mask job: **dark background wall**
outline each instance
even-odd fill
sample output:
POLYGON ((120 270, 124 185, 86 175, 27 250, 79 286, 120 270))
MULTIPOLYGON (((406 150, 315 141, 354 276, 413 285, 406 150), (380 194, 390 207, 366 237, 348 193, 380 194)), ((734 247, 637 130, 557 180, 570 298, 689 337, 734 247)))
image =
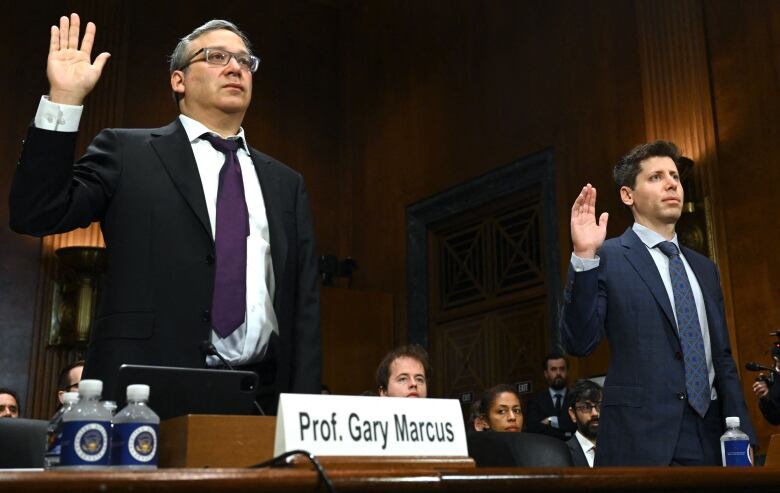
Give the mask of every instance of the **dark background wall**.
MULTIPOLYGON (((123 1, 45 3, 1 2, 8 22, 0 41, 21 54, 19 60, 3 66, 0 87, 6 111, 0 121, 0 154, 7 158, 0 170, 0 191, 5 197, 19 147, 40 95, 46 91, 45 64, 49 24, 71 9, 109 24, 98 26, 97 52, 110 32, 119 37, 117 51, 108 66, 119 86, 107 126, 157 126, 176 117, 170 98, 165 58, 181 35, 213 16, 234 19, 249 33, 263 62, 255 80, 255 98, 244 126, 251 143, 301 171, 307 177, 320 251, 359 259, 352 289, 392 295, 392 324, 384 324, 376 341, 406 341, 406 206, 544 148, 554 152, 561 272, 569 257, 568 210, 581 185, 590 181, 602 191, 598 207, 610 212, 609 235, 619 234, 632 220, 619 203, 609 180, 610 167, 623 152, 648 138, 646 88, 643 84, 642 43, 637 27, 644 11, 639 2, 621 0, 579 1, 324 1, 236 1, 217 5, 203 1, 123 1)), ((778 124, 780 57, 780 4, 769 0, 656 1, 648 4, 673 17, 679 4, 698 14, 700 30, 689 34, 705 47, 701 59, 710 93, 717 159, 711 172, 718 176, 716 225, 727 256, 719 258, 732 326, 735 355, 740 362, 758 360, 768 364, 769 331, 780 328, 777 299, 780 258, 775 252, 780 224, 775 190, 780 182, 778 124)), ((0 230, 0 382, 25 390, 39 274, 40 242, 12 234, 5 225, 0 230)), ((576 375, 598 374, 606 369, 608 355, 604 348, 590 358, 572 362, 576 375)), ((762 422, 749 390, 753 374, 742 373, 747 399, 764 438, 772 430, 762 422)), ((0 200, 0 223, 7 225, 7 202, 0 200)), ((105 111, 87 101, 87 112, 105 111)))

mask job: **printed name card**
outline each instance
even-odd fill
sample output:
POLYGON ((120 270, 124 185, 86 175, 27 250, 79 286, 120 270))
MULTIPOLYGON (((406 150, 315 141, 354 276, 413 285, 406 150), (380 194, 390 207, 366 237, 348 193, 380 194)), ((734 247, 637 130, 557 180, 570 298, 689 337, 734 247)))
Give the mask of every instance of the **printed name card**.
POLYGON ((454 399, 432 399, 296 394, 281 394, 277 416, 274 455, 297 449, 306 450, 316 455, 339 456, 443 456, 459 457, 468 456, 463 419, 458 401, 454 399))

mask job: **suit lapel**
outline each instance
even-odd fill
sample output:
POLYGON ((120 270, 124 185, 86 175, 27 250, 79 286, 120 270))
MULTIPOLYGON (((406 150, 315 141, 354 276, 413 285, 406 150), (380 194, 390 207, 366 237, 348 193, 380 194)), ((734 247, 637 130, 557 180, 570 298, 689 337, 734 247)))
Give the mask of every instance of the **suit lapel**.
POLYGON ((271 163, 271 159, 251 147, 251 156, 259 181, 263 196, 269 229, 271 252, 275 283, 274 305, 278 306, 281 281, 284 277, 284 268, 286 264, 287 249, 285 247, 287 243, 286 232, 283 220, 283 207, 279 193, 280 187, 278 177, 271 170, 269 166, 271 163))
POLYGON ((674 313, 667 292, 659 273, 656 265, 646 247, 630 227, 620 238, 621 244, 625 249, 624 254, 629 263, 631 264, 643 281, 648 287, 656 301, 661 307, 673 331, 675 338, 679 337, 677 333, 674 313))
POLYGON ((185 131, 178 119, 172 123, 152 132, 153 137, 151 144, 176 187, 200 222, 212 243, 214 238, 211 228, 202 184, 193 152, 185 131))

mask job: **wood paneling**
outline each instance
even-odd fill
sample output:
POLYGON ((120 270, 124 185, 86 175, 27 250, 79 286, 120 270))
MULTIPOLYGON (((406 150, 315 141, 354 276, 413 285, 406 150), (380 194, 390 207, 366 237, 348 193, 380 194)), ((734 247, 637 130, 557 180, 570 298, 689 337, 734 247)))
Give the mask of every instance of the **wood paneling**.
MULTIPOLYGON (((780 258, 777 253, 777 243, 780 238, 780 216, 774 213, 780 174, 780 121, 777 116, 780 110, 780 3, 760 0, 743 3, 716 0, 703 2, 707 31, 707 38, 717 130, 718 171, 721 178, 720 201, 715 205, 722 211, 728 251, 729 278, 723 280, 731 286, 735 336, 741 362, 756 361, 769 365, 771 341, 769 332, 780 329, 780 306, 777 301, 780 294, 780 258)), ((767 424, 760 415, 751 388, 755 374, 743 371, 743 388, 765 451, 769 433, 777 428, 767 424)))
MULTIPOLYGON (((251 143, 301 171, 307 177, 320 251, 354 257, 359 265, 352 286, 361 291, 385 293, 393 299, 392 333, 376 336, 391 345, 406 342, 405 207, 540 149, 553 150, 560 267, 566 268, 570 251, 567 211, 579 188, 588 181, 600 188, 598 209, 610 212, 609 236, 620 234, 631 222, 630 214, 619 202, 610 180, 611 166, 622 153, 653 136, 672 136, 706 172, 702 184, 715 206, 719 253, 738 361, 768 361, 769 331, 780 328, 780 308, 777 303, 780 260, 775 249, 780 217, 773 213, 780 168, 775 162, 780 154, 780 4, 771 0, 645 1, 443 1, 236 1, 221 5, 217 12, 205 1, 70 1, 67 7, 101 18, 101 4, 122 13, 98 28, 98 52, 117 38, 122 44, 107 67, 106 89, 115 91, 113 104, 87 101, 87 113, 114 109, 94 120, 117 126, 157 126, 175 117, 164 60, 180 36, 213 14, 233 19, 247 30, 264 62, 255 78, 255 99, 244 126, 251 143), (668 51, 674 59, 658 57, 668 51)), ((0 148, 8 164, 0 170, 0 191, 5 194, 25 128, 47 83, 43 71, 48 27, 61 13, 59 4, 11 2, 7 12, 12 20, 0 39, 25 57, 0 79, 7 111, 0 121, 0 148)), ((9 372, 0 383, 23 381, 32 327, 39 274, 39 241, 0 231, 0 326, 4 340, 0 361, 9 372)), ((605 345, 592 357, 571 363, 575 376, 604 372, 608 356, 605 345)), ((751 399, 749 374, 742 379, 755 421, 764 436, 768 433, 751 399)), ((1 200, 0 220, 7 221, 7 202, 1 200)), ((344 365, 338 374, 358 371, 344 365)))

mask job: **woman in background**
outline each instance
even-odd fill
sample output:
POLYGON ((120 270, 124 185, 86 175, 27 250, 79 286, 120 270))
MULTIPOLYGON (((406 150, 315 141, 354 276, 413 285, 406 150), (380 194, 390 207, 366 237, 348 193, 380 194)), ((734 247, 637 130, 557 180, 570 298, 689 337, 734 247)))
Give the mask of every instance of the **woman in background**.
POLYGON ((478 431, 519 432, 523 426, 523 419, 520 395, 512 385, 500 384, 484 391, 480 400, 479 415, 474 421, 474 428, 478 431))

